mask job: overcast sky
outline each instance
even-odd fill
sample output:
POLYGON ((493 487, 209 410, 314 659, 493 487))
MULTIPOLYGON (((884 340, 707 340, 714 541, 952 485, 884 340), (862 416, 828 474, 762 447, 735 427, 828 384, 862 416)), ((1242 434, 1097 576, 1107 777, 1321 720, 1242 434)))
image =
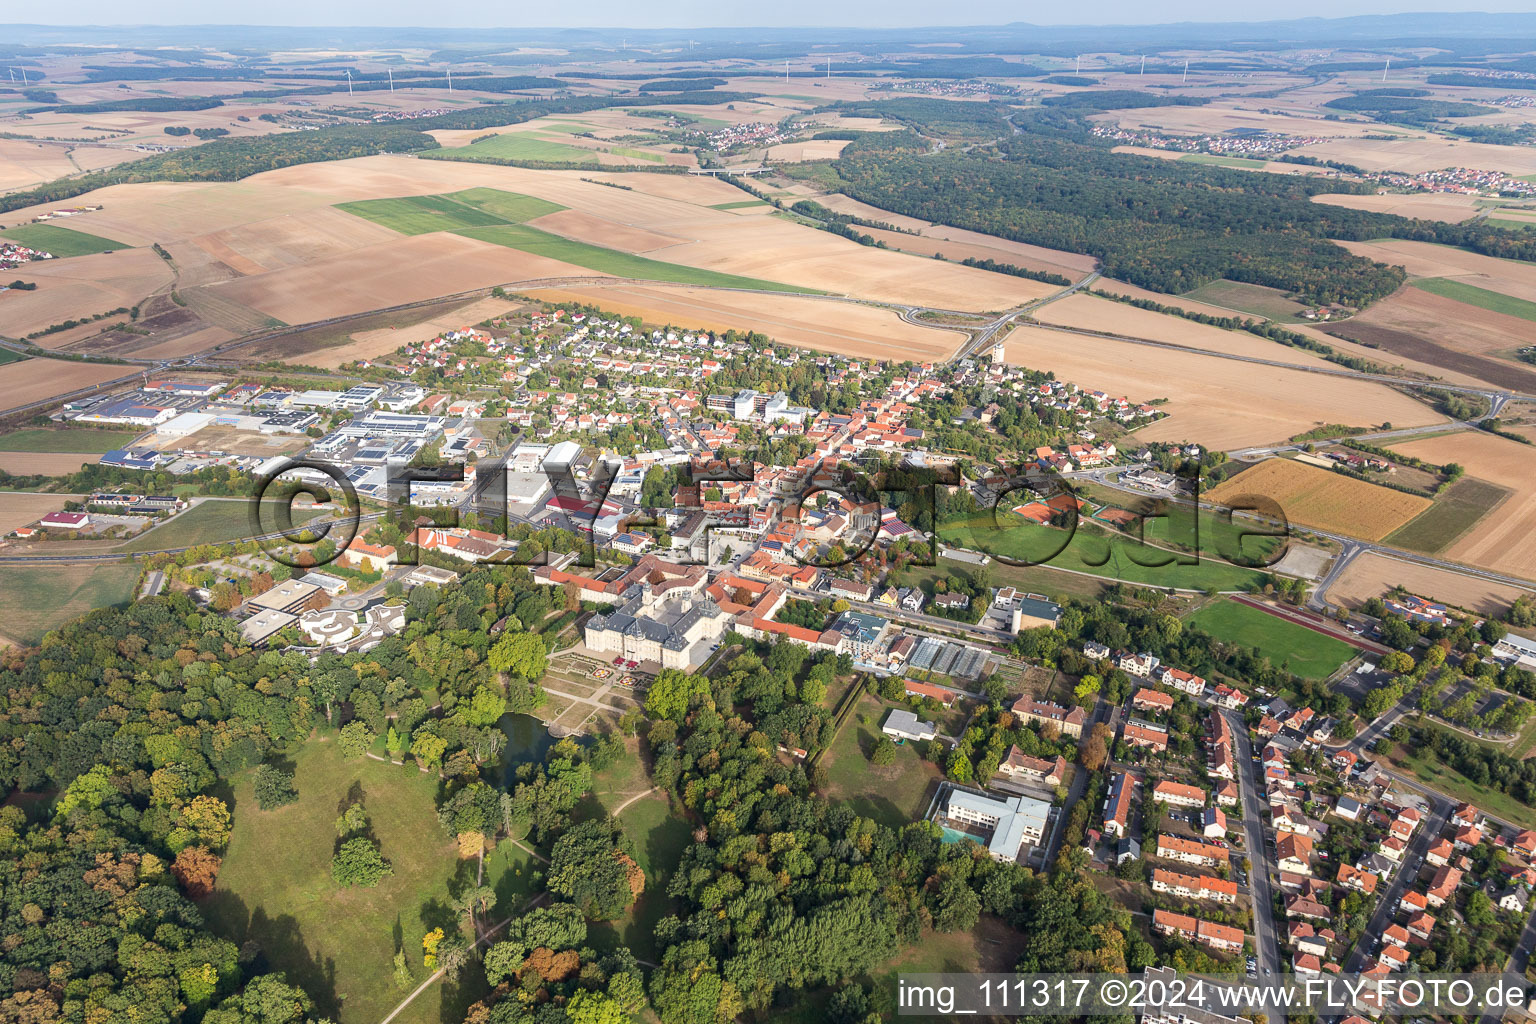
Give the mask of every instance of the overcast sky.
MULTIPOLYGON (((1296 0, 1270 5, 1213 0, 1103 0, 1090 4, 1009 0, 965 0, 937 5, 929 0, 783 0, 770 4, 723 4, 716 0, 579 0, 573 3, 508 3, 489 0, 463 0, 443 6, 397 0, 159 0, 71 0, 67 3, 7 10, 0 18, 37 23, 79 25, 153 24, 249 24, 290 26, 593 27, 742 27, 770 23, 781 26, 870 26, 979 25, 1024 22, 1045 25, 1076 24, 1161 24, 1183 21, 1245 21, 1457 10, 1458 0, 1296 0)), ((1494 12, 1532 11, 1532 0, 1474 0, 1476 10, 1494 12)))

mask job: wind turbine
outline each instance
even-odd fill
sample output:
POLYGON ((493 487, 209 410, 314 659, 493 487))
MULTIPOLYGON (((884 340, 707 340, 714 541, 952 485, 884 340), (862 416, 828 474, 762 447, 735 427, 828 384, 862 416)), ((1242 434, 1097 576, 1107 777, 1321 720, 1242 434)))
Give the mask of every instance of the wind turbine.
POLYGON ((346 69, 346 73, 349 89, 349 97, 353 96, 353 82, 350 69, 346 69))
POLYGON ((789 81, 789 62, 787 59, 785 62, 785 79, 786 85, 789 81))
POLYGON ((391 93, 395 92, 394 91, 392 76, 392 68, 387 68, 387 72, 389 80, 389 88, 391 93))
POLYGON ((1145 72, 1145 67, 1146 57, 1144 53, 1141 57, 1139 75, 1144 76, 1145 72))
POLYGON ((1189 68, 1189 59, 1186 57, 1181 84, 1187 84, 1187 80, 1189 68))
POLYGON ((1388 57, 1384 66, 1381 80, 1384 84, 1387 80, 1387 73, 1390 66, 1390 57, 1388 57))
POLYGON ((451 71, 451 67, 446 69, 448 86, 448 90, 451 94, 453 91, 453 84, 451 71))
POLYGON ((831 74, 832 60, 829 55, 827 62, 826 78, 830 80, 831 74))
POLYGON ((1081 70, 1081 56, 1080 54, 1076 56, 1075 72, 1074 70, 1074 74, 1079 74, 1081 70))

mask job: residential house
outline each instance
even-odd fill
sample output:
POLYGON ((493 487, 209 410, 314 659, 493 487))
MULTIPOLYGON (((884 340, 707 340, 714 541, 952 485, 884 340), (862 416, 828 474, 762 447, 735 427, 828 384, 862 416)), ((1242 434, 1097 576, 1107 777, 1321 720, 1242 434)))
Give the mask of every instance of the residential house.
POLYGON ((1206 792, 1196 786, 1164 780, 1158 783, 1153 789, 1152 798, 1156 802, 1185 807, 1204 807, 1206 800, 1206 792))

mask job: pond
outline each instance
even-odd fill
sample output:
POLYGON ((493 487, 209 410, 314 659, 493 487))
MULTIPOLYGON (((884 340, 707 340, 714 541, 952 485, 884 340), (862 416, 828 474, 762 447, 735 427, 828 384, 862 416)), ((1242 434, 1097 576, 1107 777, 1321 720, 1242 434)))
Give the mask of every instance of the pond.
POLYGON ((523 763, 531 761, 543 761, 554 741, 545 724, 540 720, 530 715, 518 713, 509 713, 502 716, 499 725, 507 740, 502 756, 504 785, 510 790, 514 784, 516 768, 523 763))

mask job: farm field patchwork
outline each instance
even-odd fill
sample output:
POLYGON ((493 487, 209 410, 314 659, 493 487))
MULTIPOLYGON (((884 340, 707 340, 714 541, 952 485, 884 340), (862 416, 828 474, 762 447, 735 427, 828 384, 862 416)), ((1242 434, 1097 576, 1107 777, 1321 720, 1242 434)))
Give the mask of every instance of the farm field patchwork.
POLYGON ((522 131, 497 134, 464 147, 458 147, 445 151, 428 151, 440 155, 444 152, 467 156, 551 163, 587 163, 595 165, 599 163, 600 153, 532 132, 522 131))
POLYGON ((0 236, 25 246, 51 253, 57 258, 63 258, 115 251, 128 248, 124 243, 74 229, 48 224, 23 224, 0 232, 0 236))
POLYGON ((1271 458, 1221 483, 1206 495, 1211 502, 1224 503, 1252 494, 1276 502, 1291 522, 1369 540, 1381 540, 1431 506, 1431 500, 1362 481, 1328 470, 1281 458, 1271 458))
POLYGON ((1356 654, 1355 649, 1342 641, 1319 633, 1252 607, 1229 600, 1222 599, 1208 603, 1185 619, 1189 625, 1204 630, 1220 641, 1240 644, 1254 649, 1277 665, 1305 678, 1320 679, 1325 678, 1356 654))
POLYGON ((1442 552, 1445 557, 1527 577, 1536 577, 1536 473, 1531 472, 1536 452, 1531 446, 1480 431, 1470 431, 1393 444, 1393 450, 1439 464, 1455 462, 1465 467, 1468 476, 1495 484, 1512 492, 1495 514, 1483 518, 1470 531, 1442 552))
POLYGON ((1510 494, 1508 490, 1478 479, 1464 478, 1455 483, 1426 510, 1386 537, 1387 542, 1395 546, 1432 554, 1440 553, 1468 532, 1510 494))
POLYGON ((1416 288, 1466 304, 1530 321, 1536 321, 1536 302, 1518 298, 1449 278, 1427 278, 1413 282, 1416 288))
POLYGON ((485 227, 461 229, 455 232, 466 237, 569 263, 612 276, 715 287, 741 288, 816 294, 816 290, 655 260, 562 237, 527 225, 499 224, 485 227))
POLYGON ((407 235, 413 235, 509 223, 518 223, 561 210, 565 207, 529 196, 486 188, 478 188, 450 194, 413 196, 396 199, 376 199, 338 204, 338 208, 407 235))

